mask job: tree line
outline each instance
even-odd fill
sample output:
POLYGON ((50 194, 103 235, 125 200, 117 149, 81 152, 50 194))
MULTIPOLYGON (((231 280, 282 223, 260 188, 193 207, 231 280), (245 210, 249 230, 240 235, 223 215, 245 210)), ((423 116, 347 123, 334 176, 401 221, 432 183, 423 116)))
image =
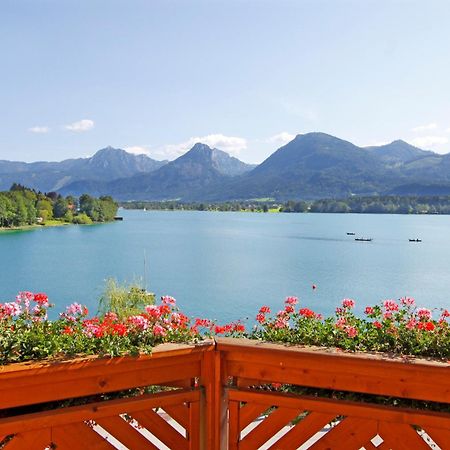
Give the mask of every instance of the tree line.
POLYGON ((42 193, 18 184, 14 183, 9 191, 0 192, 0 227, 8 228, 39 224, 44 225, 52 221, 81 224, 89 224, 95 222, 105 222, 113 220, 117 212, 118 204, 109 196, 97 198, 84 194, 78 198, 70 196, 64 197, 55 192, 42 193))
POLYGON ((222 211, 278 212, 295 213, 313 212, 318 213, 360 213, 383 214, 450 214, 450 196, 375 196, 365 197, 354 196, 342 199, 302 200, 281 202, 273 201, 235 201, 216 203, 194 202, 190 203, 175 201, 138 201, 122 202, 121 206, 127 209, 170 210, 222 211))

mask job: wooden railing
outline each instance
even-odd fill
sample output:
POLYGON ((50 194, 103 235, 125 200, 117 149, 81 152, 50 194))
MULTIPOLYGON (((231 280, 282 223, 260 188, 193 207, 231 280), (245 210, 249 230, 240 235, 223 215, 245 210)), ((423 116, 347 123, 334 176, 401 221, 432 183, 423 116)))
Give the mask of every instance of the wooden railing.
POLYGON ((268 391, 263 389, 278 384, 317 388, 324 390, 357 393, 362 397, 366 395, 386 396, 450 404, 450 367, 448 363, 430 362, 414 359, 388 358, 378 355, 344 353, 331 350, 291 347, 233 339, 218 339, 216 350, 220 353, 223 385, 231 378, 232 383, 223 390, 228 402, 229 417, 228 448, 241 450, 262 448, 279 449, 296 449, 303 445, 313 449, 406 449, 430 449, 435 443, 443 449, 450 449, 450 413, 444 413, 382 406, 375 404, 268 391))
POLYGON ((219 338, 215 342, 206 342, 199 345, 165 345, 157 347, 150 356, 105 359, 89 358, 53 363, 16 364, 0 368, 0 447, 7 450, 24 449, 112 449, 116 448, 145 449, 165 448, 176 449, 295 449, 299 448, 326 449, 410 449, 450 448, 450 413, 375 404, 368 395, 385 396, 439 403, 441 407, 450 407, 450 367, 449 363, 346 353, 321 349, 289 347, 240 339, 219 338), (324 396, 308 396, 280 390, 279 385, 308 387, 323 391, 324 396), (338 399, 328 395, 332 391, 356 393, 366 401, 353 401, 338 399), (150 391, 123 397, 123 390, 153 386, 150 391), (121 398, 114 398, 119 390, 122 394, 121 398), (60 403, 70 399, 70 406, 60 403))

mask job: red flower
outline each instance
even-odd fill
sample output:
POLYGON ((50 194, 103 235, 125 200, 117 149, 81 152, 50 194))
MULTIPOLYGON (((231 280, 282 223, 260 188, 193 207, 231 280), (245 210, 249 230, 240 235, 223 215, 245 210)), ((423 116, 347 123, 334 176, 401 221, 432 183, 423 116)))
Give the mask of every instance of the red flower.
POLYGON ((307 318, 315 318, 316 316, 316 314, 311 309, 307 308, 302 308, 299 310, 299 314, 307 318))
POLYGON ((264 323, 266 319, 265 315, 261 313, 259 313, 258 315, 257 313, 256 319, 260 324, 264 323))
POLYGON ((113 331, 112 329, 113 334, 119 335, 120 336, 124 336, 126 335, 128 331, 126 326, 123 324, 119 323, 113 325, 113 331))
POLYGON ((67 326, 63 329, 62 333, 66 335, 72 335, 74 332, 73 328, 69 326, 67 326))
POLYGON ((46 294, 42 293, 36 293, 34 296, 34 302, 35 300, 38 304, 46 306, 48 305, 48 297, 46 294))
POLYGON ((354 307, 355 305, 355 301, 352 299, 345 299, 342 301, 342 305, 344 308, 348 308, 350 309, 354 307))
POLYGON ((378 321, 376 321, 372 324, 377 328, 380 329, 382 328, 382 324, 378 321))

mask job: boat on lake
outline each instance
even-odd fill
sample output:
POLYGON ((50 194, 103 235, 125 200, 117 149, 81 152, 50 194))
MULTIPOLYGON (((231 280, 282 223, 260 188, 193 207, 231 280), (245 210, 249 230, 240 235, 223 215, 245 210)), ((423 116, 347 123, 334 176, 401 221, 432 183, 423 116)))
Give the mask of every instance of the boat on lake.
POLYGON ((414 239, 409 239, 409 242, 422 242, 422 240, 418 238, 414 239))
POLYGON ((356 240, 354 241, 370 242, 374 239, 370 238, 359 237, 354 239, 356 240))
POLYGON ((345 234, 350 235, 355 235, 355 233, 353 232, 348 232, 345 234))

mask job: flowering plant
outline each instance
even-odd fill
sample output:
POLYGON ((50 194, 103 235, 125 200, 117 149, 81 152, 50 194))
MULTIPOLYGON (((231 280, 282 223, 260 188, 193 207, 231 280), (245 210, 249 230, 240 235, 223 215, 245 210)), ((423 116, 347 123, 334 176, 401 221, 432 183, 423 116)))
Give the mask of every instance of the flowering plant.
POLYGON ((210 320, 197 318, 193 321, 177 308, 175 298, 168 296, 162 296, 160 305, 147 305, 141 313, 120 318, 115 312, 108 312, 100 317, 88 317, 89 313, 86 307, 77 303, 72 304, 54 321, 48 319, 47 310, 53 306, 44 293, 21 292, 13 302, 0 303, 0 364, 29 360, 35 360, 52 357, 64 357, 93 354, 114 356, 130 354, 149 353, 155 345, 166 342, 193 342, 219 334, 230 336, 241 335, 246 328, 239 322, 227 324, 222 326, 210 320))
POLYGON ((287 297, 283 309, 272 315, 269 307, 263 306, 256 317, 257 324, 250 337, 264 340, 296 344, 335 347, 352 351, 369 351, 390 352, 398 354, 450 358, 450 327, 449 322, 450 312, 445 309, 433 312, 438 316, 433 319, 433 313, 430 309, 416 307, 414 299, 409 297, 402 298, 398 301, 386 300, 377 305, 365 307, 365 318, 357 317, 354 313, 355 301, 351 299, 344 299, 341 306, 337 308, 333 317, 325 318, 306 307, 295 308, 299 300, 295 297, 287 297))

